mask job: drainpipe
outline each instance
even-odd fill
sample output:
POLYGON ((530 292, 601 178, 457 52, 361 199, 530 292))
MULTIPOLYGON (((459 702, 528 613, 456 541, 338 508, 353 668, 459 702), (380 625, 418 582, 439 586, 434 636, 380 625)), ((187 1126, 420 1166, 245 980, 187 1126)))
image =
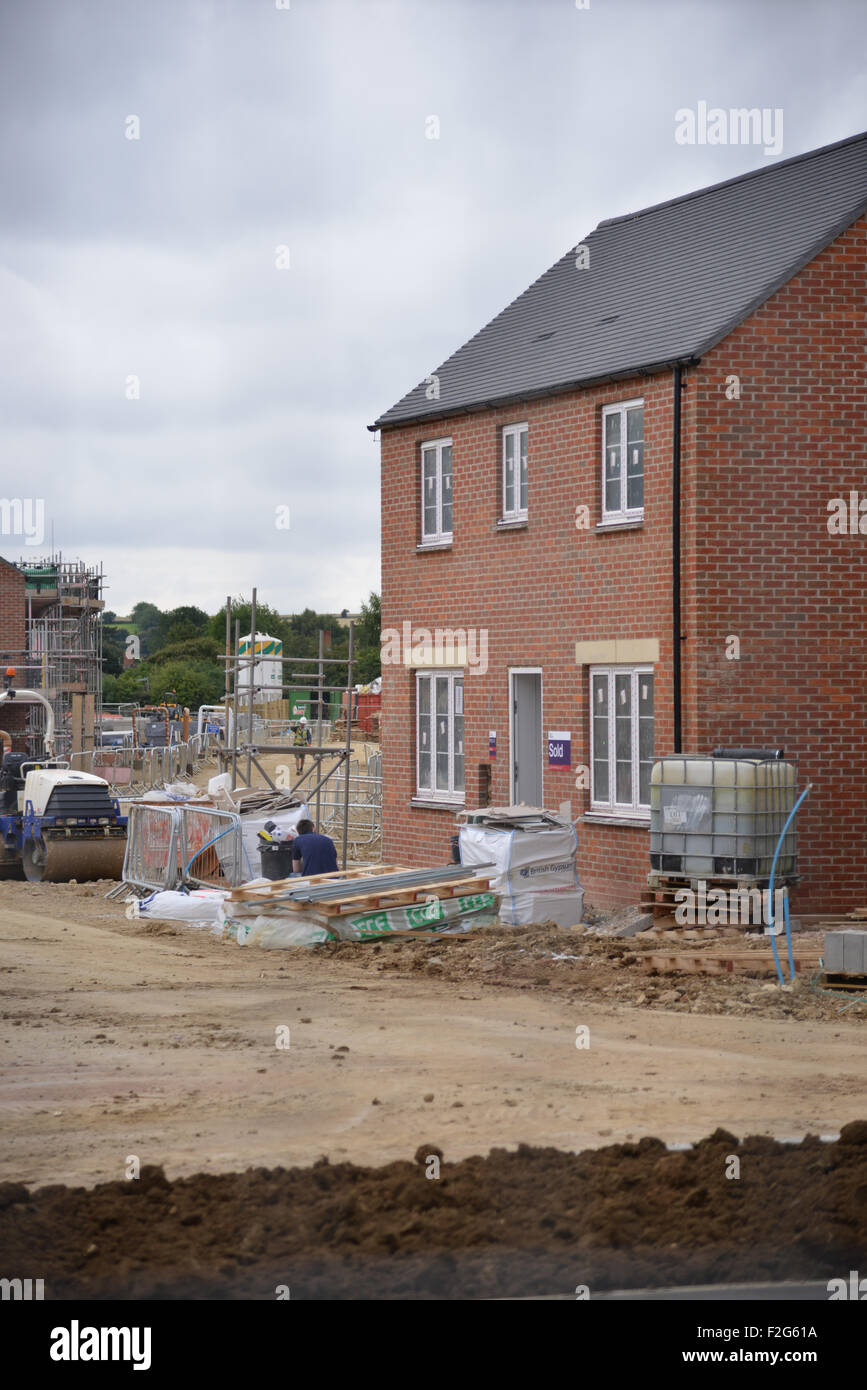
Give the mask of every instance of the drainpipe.
POLYGON ((672 509, 672 644, 673 700, 673 752, 682 753, 682 673, 681 650, 681 394, 683 387, 682 366, 678 363, 674 368, 673 434, 672 509))

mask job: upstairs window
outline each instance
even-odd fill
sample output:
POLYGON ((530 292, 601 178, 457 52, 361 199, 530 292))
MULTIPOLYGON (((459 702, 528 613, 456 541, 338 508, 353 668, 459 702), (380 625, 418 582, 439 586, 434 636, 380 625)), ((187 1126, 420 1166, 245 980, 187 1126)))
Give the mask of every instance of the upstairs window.
POLYGON ((504 428, 502 438, 502 520, 507 521, 526 520, 528 513, 528 425, 516 425, 504 428))
POLYGON ((421 535, 423 544, 444 543, 452 541, 452 440, 446 439, 423 444, 421 451, 421 535))
POLYGON ((603 408, 602 522, 642 520, 644 512, 644 446, 643 401, 637 400, 603 408))

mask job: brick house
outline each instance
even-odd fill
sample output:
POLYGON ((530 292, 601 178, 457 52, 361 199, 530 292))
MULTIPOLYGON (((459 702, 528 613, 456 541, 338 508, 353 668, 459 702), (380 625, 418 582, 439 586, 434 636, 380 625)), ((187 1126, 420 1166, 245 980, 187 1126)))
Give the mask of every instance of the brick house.
POLYGON ((590 901, 605 906, 636 901, 648 868, 648 780, 653 758, 671 752, 709 753, 716 746, 783 747, 813 789, 799 816, 801 883, 794 900, 800 909, 836 911, 867 902, 867 562, 867 372, 865 368, 865 269, 867 245, 867 135, 861 135, 601 225, 370 428, 381 430, 383 539, 383 859, 420 865, 446 862, 456 808, 520 801, 567 809, 579 836, 579 871, 590 901))
MULTIPOLYGON (((18 686, 23 683, 24 659, 27 645, 26 626, 26 587, 25 574, 18 568, 0 556, 0 665, 0 676, 11 666, 16 669, 18 686)), ((28 718, 28 706, 4 703, 0 725, 10 736, 14 751, 26 751, 26 733, 28 718)))

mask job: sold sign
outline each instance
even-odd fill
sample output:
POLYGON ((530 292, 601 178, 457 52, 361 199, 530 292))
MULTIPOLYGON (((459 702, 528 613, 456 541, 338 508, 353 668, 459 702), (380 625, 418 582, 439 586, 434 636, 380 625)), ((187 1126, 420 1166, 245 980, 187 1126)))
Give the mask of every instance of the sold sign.
POLYGON ((548 766, 569 768, 571 764, 571 731, 549 731, 548 738, 548 766))

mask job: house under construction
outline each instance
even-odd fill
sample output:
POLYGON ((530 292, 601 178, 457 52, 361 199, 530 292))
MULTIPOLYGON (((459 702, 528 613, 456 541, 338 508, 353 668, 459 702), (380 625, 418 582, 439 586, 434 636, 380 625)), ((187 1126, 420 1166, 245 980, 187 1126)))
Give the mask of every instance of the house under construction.
MULTIPOLYGON (((4 672, 10 667, 15 668, 15 687, 35 689, 48 698, 54 710, 58 753, 92 748, 101 713, 103 569, 77 561, 66 561, 60 554, 47 558, 25 557, 15 562, 0 560, 0 660, 4 672)), ((17 749, 37 754, 41 751, 45 711, 41 705, 34 703, 3 709, 3 724, 17 749)))

